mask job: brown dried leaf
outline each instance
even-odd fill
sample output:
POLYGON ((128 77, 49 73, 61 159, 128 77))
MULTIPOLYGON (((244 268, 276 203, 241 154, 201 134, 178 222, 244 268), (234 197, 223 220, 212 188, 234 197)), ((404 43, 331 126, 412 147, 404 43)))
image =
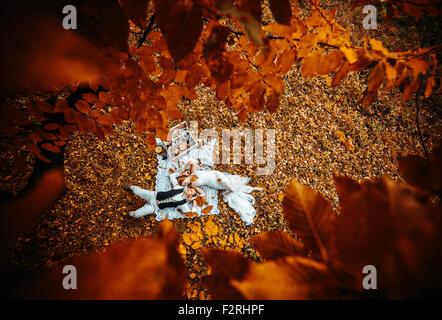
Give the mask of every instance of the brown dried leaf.
POLYGON ((185 285, 185 268, 183 260, 178 251, 178 235, 170 221, 164 221, 159 224, 160 230, 159 235, 152 239, 140 239, 122 242, 110 246, 106 251, 76 258, 71 262, 61 264, 47 275, 42 277, 23 294, 23 298, 60 299, 182 299, 182 295, 185 285), (76 266, 78 287, 76 290, 66 290, 60 285, 62 269, 67 263, 76 266))
POLYGON ((246 299, 259 300, 285 300, 337 298, 336 283, 330 274, 325 264, 306 258, 296 256, 288 256, 275 261, 268 261, 261 264, 254 263, 250 265, 250 270, 242 280, 231 279, 231 285, 240 291, 246 299))
POLYGON ((87 114, 91 112, 91 108, 89 103, 84 100, 78 100, 75 104, 76 108, 81 112, 85 114, 87 114))
POLYGON ((287 0, 269 0, 270 8, 276 21, 281 24, 288 25, 290 25, 292 13, 290 2, 287 0))
POLYGON ((368 80, 368 85, 364 93, 361 103, 363 106, 367 107, 372 104, 375 100, 379 89, 383 82, 385 77, 385 64, 379 62, 370 72, 368 80))
POLYGON ((127 18, 137 25, 140 29, 146 28, 147 24, 147 10, 149 1, 143 0, 120 0, 120 4, 125 12, 127 18))
POLYGON ((305 249, 303 244, 299 241, 291 237, 288 233, 280 231, 271 231, 269 232, 265 232, 253 237, 251 241, 254 245, 259 253, 264 259, 269 260, 274 260, 282 257, 296 255, 306 255, 307 253, 305 249))
POLYGON ((206 214, 210 213, 213 207, 214 206, 206 206, 205 208, 200 211, 204 214, 206 214))
POLYGON ((204 280, 204 284, 212 293, 214 299, 244 299, 243 295, 235 288, 230 283, 230 279, 234 279, 241 280, 246 274, 248 270, 250 262, 249 260, 241 254, 232 250, 214 249, 206 249, 202 251, 204 259, 211 269, 211 273, 204 280))
POLYGON ((419 155, 409 155, 397 158, 400 172, 405 181, 413 186, 421 189, 430 191, 436 194, 442 194, 442 172, 441 168, 442 160, 442 145, 435 149, 430 157, 430 161, 419 155))
POLYGON ((52 152, 56 153, 61 151, 60 148, 59 148, 51 143, 43 143, 41 146, 42 148, 52 152))
POLYGON ((279 106, 280 100, 280 96, 276 91, 272 90, 270 94, 267 98, 266 103, 266 107, 268 111, 272 113, 276 112, 279 106))
POLYGON ((320 254, 323 260, 327 262, 328 256, 327 252, 331 235, 330 232, 330 227, 335 217, 335 215, 328 201, 324 199, 320 193, 308 187, 294 181, 292 181, 287 188, 283 203, 284 213, 287 219, 290 228, 314 254, 320 254))
POLYGON ((153 0, 157 19, 160 28, 166 40, 169 51, 175 62, 178 62, 192 52, 199 38, 203 26, 203 22, 201 8, 198 4, 191 2, 179 2, 175 0, 153 0))
POLYGON ((195 87, 200 82, 201 78, 202 69, 201 68, 199 65, 195 64, 190 68, 185 77, 185 81, 186 85, 189 90, 195 87))

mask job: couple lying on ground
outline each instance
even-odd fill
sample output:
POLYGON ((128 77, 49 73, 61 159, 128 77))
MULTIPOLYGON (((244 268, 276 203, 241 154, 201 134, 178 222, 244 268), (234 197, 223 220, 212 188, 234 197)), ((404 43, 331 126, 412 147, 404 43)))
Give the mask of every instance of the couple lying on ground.
POLYGON ((195 164, 191 161, 185 165, 181 171, 176 171, 169 176, 172 187, 170 190, 158 192, 143 189, 137 186, 131 186, 130 188, 134 194, 147 201, 145 205, 135 211, 131 211, 130 215, 137 218, 148 214, 157 213, 161 210, 170 207, 175 208, 182 213, 195 212, 196 204, 195 200, 198 196, 205 197, 205 192, 199 187, 204 186, 219 190, 223 190, 223 200, 234 210, 238 213, 247 226, 252 223, 256 213, 253 206, 255 199, 249 194, 255 190, 261 190, 261 188, 252 187, 248 185, 249 178, 230 174, 215 170, 195 170, 195 164))

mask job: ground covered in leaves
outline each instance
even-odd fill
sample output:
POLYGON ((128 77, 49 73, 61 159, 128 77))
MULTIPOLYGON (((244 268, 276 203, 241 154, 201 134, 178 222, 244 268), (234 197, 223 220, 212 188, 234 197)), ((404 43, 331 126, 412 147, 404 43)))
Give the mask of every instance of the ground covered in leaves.
MULTIPOLYGON (((222 128, 276 129, 276 166, 272 175, 256 176, 257 165, 216 165, 216 169, 250 177, 251 185, 262 187, 264 191, 255 193, 257 214, 253 225, 246 227, 237 214, 220 200, 219 204, 220 214, 189 219, 172 220, 182 238, 179 249, 186 261, 189 285, 186 291, 187 298, 205 299, 211 295, 201 284, 201 279, 209 272, 201 254, 201 247, 234 248, 257 262, 261 259, 247 239, 262 232, 273 230, 283 230, 288 232, 281 205, 286 186, 293 179, 308 185, 324 194, 336 208, 338 200, 333 181, 333 173, 350 176, 358 181, 385 174, 399 179, 395 157, 400 154, 422 153, 415 121, 415 107, 413 103, 402 104, 399 91, 391 91, 380 95, 370 110, 363 110, 358 103, 365 88, 367 73, 355 73, 349 76, 335 88, 330 88, 330 77, 302 78, 299 67, 295 65, 285 78, 285 88, 278 111, 273 114, 263 111, 248 115, 246 122, 240 122, 236 113, 217 100, 213 92, 203 87, 198 88, 199 99, 191 102, 181 101, 179 108, 185 118, 172 122, 171 126, 182 121, 198 121, 199 129, 214 128, 221 135, 222 128)), ((135 133, 133 123, 125 122, 115 128, 115 134, 102 141, 91 135, 76 133, 65 148, 65 171, 66 191, 56 204, 41 217, 28 232, 19 237, 10 256, 11 261, 27 269, 43 271, 59 260, 99 250, 119 241, 141 237, 151 237, 158 231, 155 216, 148 216, 138 219, 131 218, 127 213, 142 206, 144 201, 123 189, 128 185, 137 185, 146 189, 154 189, 157 162, 155 153, 144 144, 144 137, 135 133)), ((349 16, 347 7, 340 7, 336 15, 344 20, 339 23, 354 29, 355 38, 361 39, 365 36, 380 38, 388 48, 418 46, 418 36, 397 24, 388 33, 380 23, 380 29, 368 32, 363 30, 355 15, 349 16), (397 44, 397 39, 407 40, 397 44)), ((20 173, 13 171, 13 155, 8 142, 2 140, 1 184, 3 190, 17 192, 30 171, 31 160, 25 157, 26 163, 20 173)), ((430 101, 424 101, 419 118, 427 147, 430 151, 440 139, 441 120, 430 101)))

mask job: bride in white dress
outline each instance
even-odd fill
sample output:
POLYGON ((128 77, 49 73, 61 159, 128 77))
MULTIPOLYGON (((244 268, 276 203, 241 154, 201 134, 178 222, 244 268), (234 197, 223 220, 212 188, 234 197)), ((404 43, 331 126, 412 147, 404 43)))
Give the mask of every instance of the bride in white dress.
POLYGON ((233 175, 215 170, 194 170, 194 164, 190 162, 184 168, 181 172, 176 172, 170 175, 170 179, 174 189, 191 184, 195 186, 206 186, 214 189, 223 190, 223 199, 232 209, 238 213, 246 225, 250 225, 253 222, 256 212, 253 206, 255 202, 254 198, 250 193, 255 190, 261 190, 263 189, 250 186, 248 184, 250 180, 248 177, 244 177, 237 175, 233 175), (190 164, 190 169, 186 169, 189 164, 190 164))

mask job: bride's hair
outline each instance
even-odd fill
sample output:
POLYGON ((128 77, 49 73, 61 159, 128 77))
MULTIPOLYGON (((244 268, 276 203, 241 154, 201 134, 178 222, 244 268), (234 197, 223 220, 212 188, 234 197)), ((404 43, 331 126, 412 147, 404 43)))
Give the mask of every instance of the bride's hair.
POLYGON ((178 184, 181 185, 182 185, 183 182, 185 178, 189 177, 188 176, 184 176, 182 175, 178 177, 177 180, 178 184))

